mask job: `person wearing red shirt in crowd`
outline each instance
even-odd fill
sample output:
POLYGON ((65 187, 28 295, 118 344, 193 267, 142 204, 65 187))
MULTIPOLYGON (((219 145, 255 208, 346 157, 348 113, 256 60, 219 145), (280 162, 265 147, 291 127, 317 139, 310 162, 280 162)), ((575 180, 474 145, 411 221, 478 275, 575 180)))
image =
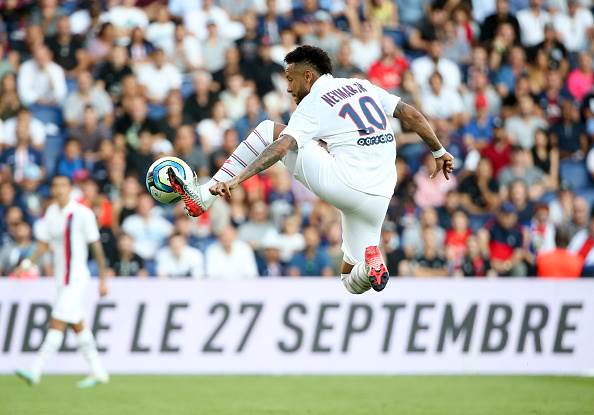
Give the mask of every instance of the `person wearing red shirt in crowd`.
POLYGON ((551 250, 543 251, 537 255, 537 276, 541 278, 578 278, 581 274, 584 263, 584 259, 577 253, 572 252, 567 248, 569 240, 567 232, 562 228, 556 229, 555 238, 556 248, 551 250))
POLYGON ((467 250, 467 240, 472 235, 472 231, 469 228, 469 221, 465 212, 461 210, 458 210, 454 212, 452 219, 452 228, 446 231, 445 244, 446 253, 448 260, 452 263, 455 270, 459 269, 462 263, 462 261, 467 250))
POLYGON ((511 163, 511 158, 512 146, 510 143, 508 135, 504 128, 504 124, 502 118, 496 117, 493 121, 493 139, 488 145, 481 150, 481 156, 490 160, 492 164, 494 177, 497 177, 500 171, 511 163))
POLYGON ((395 92, 400 86, 403 73, 408 69, 409 65, 407 60, 400 50, 396 47, 392 38, 385 36, 382 40, 382 54, 379 60, 372 64, 368 72, 368 79, 374 84, 390 92, 395 92))

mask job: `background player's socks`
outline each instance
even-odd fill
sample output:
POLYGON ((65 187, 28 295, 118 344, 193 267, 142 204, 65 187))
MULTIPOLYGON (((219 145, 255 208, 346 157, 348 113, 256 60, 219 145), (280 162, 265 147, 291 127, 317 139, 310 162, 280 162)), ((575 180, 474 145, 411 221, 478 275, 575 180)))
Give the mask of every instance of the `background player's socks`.
POLYGON ((42 370, 47 361, 58 351, 61 346, 64 336, 64 332, 50 328, 47 333, 41 347, 31 368, 31 374, 38 379, 41 375, 42 370))
POLYGON ((261 154, 263 150, 273 142, 274 122, 270 120, 265 120, 260 123, 238 146, 220 169, 215 174, 211 180, 207 183, 207 187, 211 187, 218 182, 224 182, 228 181, 240 173, 253 161, 261 154))
POLYGON ((106 372, 100 363, 95 341, 92 332, 87 328, 85 328, 77 335, 78 339, 78 349, 89 364, 94 377, 104 382, 107 382, 108 376, 106 372))
POLYGON ((368 291, 371 287, 367 274, 364 261, 359 263, 355 264, 353 268, 349 274, 341 274, 341 279, 345 287, 350 293, 355 294, 360 294, 368 291))

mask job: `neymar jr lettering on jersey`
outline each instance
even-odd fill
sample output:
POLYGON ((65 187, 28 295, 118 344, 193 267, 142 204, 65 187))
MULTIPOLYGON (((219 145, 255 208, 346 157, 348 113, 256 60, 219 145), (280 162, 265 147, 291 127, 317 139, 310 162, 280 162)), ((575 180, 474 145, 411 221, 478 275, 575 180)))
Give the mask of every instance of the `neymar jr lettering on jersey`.
POLYGON ((359 93, 367 92, 363 85, 357 82, 356 82, 351 85, 347 85, 331 91, 321 96, 322 100, 332 107, 341 101, 359 93))

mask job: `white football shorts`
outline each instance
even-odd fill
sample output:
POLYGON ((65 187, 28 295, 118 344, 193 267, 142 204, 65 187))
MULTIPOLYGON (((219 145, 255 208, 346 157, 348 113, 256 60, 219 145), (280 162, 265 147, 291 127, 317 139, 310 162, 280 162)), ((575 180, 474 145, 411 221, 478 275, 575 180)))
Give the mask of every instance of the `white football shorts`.
POLYGON ((73 324, 77 324, 83 320, 85 309, 85 303, 86 293, 88 285, 87 281, 79 282, 59 286, 57 292, 56 300, 53 306, 51 315, 54 319, 73 324))
POLYGON ((340 180, 336 172, 338 168, 333 157, 315 141, 311 141, 303 146, 298 152, 290 151, 283 161, 291 173, 312 192, 325 201, 339 209, 341 213, 342 233, 342 248, 344 261, 352 265, 364 261, 365 247, 379 245, 382 224, 385 218, 390 199, 383 196, 369 194, 353 189, 340 180))

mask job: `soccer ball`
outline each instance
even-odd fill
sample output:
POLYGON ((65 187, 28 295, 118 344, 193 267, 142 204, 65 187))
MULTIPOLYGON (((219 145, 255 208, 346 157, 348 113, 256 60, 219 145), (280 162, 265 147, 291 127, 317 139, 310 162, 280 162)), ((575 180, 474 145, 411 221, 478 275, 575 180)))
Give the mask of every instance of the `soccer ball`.
POLYGON ((178 177, 180 177, 185 181, 191 180, 194 176, 194 172, 188 164, 182 160, 176 157, 161 157, 152 164, 149 168, 146 177, 146 185, 147 189, 153 198, 159 202, 165 204, 175 203, 181 199, 181 196, 174 191, 169 180, 167 173, 168 168, 171 167, 176 171, 178 177))

